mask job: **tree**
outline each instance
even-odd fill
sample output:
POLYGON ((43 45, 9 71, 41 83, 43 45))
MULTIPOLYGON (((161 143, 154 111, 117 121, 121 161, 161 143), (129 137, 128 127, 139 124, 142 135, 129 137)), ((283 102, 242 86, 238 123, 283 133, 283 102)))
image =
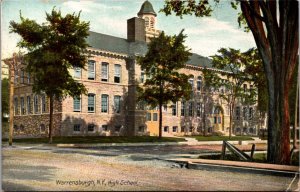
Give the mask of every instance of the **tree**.
POLYGON ((47 22, 40 25, 33 20, 23 18, 20 12, 20 16, 21 22, 10 21, 10 32, 16 33, 20 35, 21 39, 18 44, 19 47, 27 49, 28 53, 24 57, 24 61, 26 66, 26 70, 30 73, 34 81, 33 86, 33 92, 38 93, 44 92, 46 94, 50 101, 49 143, 52 143, 53 111, 54 100, 69 95, 76 98, 82 94, 86 94, 87 91, 83 84, 74 80, 68 70, 75 67, 84 68, 87 58, 86 52, 87 44, 85 39, 88 35, 89 23, 87 22, 80 21, 80 12, 77 16, 75 13, 62 16, 60 11, 53 9, 50 14, 46 13, 46 20, 47 22))
POLYGON ((179 73, 178 70, 184 67, 189 58, 191 54, 184 45, 185 35, 183 35, 183 30, 178 35, 168 36, 163 32, 156 38, 152 38, 151 42, 148 45, 148 51, 144 57, 139 57, 138 62, 142 69, 149 78, 145 82, 142 88, 138 88, 140 93, 138 99, 141 101, 146 101, 146 103, 152 106, 159 106, 159 138, 163 137, 162 136, 162 106, 167 104, 170 101, 174 103, 178 101, 182 98, 188 99, 191 92, 191 87, 188 81, 188 76, 184 74, 179 73))
POLYGON ((264 75, 263 63, 258 51, 256 48, 252 48, 245 52, 243 56, 247 58, 244 59, 247 61, 247 65, 245 65, 245 73, 250 74, 251 74, 251 80, 253 83, 257 90, 257 110, 259 111, 260 125, 264 122, 268 108, 268 99, 267 80, 265 74, 264 75))
POLYGON ((213 60, 212 61, 212 65, 215 69, 219 69, 221 71, 217 72, 207 70, 205 74, 205 78, 207 83, 208 83, 216 89, 223 89, 219 93, 219 97, 226 102, 229 107, 229 115, 230 119, 229 124, 229 139, 232 135, 232 131, 233 115, 234 109, 239 98, 241 103, 246 104, 254 104, 254 93, 255 95, 254 89, 245 91, 243 88, 243 84, 251 81, 250 77, 245 73, 243 69, 246 61, 241 52, 232 48, 226 49, 222 48, 217 52, 220 54, 212 56, 213 60))
MULTIPOLYGON (((290 123, 289 108, 289 100, 290 84, 293 72, 295 68, 297 59, 299 42, 299 30, 298 26, 299 20, 298 6, 299 4, 297 0, 282 1, 280 0, 262 0, 258 1, 246 0, 231 0, 232 7, 236 9, 239 3, 242 12, 238 17, 239 24, 247 24, 246 30, 251 30, 259 52, 263 61, 264 71, 267 80, 268 88, 268 150, 267 159, 270 163, 285 164, 290 164, 290 148, 289 127, 290 123)), ((174 11, 178 17, 187 14, 193 14, 197 17, 210 16, 212 11, 212 6, 208 0, 188 1, 166 0, 165 5, 162 11, 169 15, 174 11)), ((219 3, 220 0, 214 0, 215 3, 219 3)))

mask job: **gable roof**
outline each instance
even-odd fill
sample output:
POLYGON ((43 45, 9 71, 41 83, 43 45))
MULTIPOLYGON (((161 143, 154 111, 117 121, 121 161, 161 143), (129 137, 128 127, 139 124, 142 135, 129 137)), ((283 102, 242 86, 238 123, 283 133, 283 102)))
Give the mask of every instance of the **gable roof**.
MULTIPOLYGON (((145 55, 147 51, 147 46, 146 42, 140 42, 138 41, 134 42, 130 42, 125 39, 117 37, 90 31, 87 40, 88 45, 93 48, 117 53, 126 54, 129 56, 138 55, 145 55)), ((195 53, 194 53, 189 57, 189 61, 186 63, 197 67, 203 67, 212 68, 212 63, 211 59, 202 56, 195 53)))
POLYGON ((127 54, 128 54, 129 50, 129 42, 125 39, 108 35, 94 32, 90 31, 88 36, 87 41, 90 47, 102 50, 106 50, 112 52, 127 54))

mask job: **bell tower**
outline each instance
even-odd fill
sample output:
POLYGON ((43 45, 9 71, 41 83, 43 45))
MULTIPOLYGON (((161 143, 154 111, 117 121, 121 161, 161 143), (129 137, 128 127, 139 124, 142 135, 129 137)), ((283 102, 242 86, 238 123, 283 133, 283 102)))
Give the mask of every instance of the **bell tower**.
POLYGON ((157 15, 153 8, 152 4, 147 0, 142 4, 140 11, 139 10, 138 15, 137 13, 138 17, 143 19, 145 22, 145 26, 146 42, 149 42, 151 37, 156 37, 159 35, 160 31, 156 29, 156 21, 157 23, 156 17, 157 15))

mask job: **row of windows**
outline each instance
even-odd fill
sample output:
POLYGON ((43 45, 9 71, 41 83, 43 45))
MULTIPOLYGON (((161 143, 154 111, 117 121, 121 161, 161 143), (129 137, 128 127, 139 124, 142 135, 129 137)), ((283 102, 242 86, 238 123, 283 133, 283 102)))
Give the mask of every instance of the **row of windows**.
MULTIPOLYGON (((89 93, 88 96, 88 104, 87 108, 89 113, 94 113, 96 108, 96 95, 92 93, 89 93)), ((102 94, 101 97, 101 112, 104 113, 108 113, 109 111, 109 96, 105 94, 102 94)), ((114 113, 120 113, 121 111, 121 96, 114 96, 113 99, 114 99, 114 103, 113 107, 114 113)), ((81 98, 73 98, 73 111, 76 112, 81 112, 81 98)))
POLYGON ((14 83, 29 84, 31 83, 31 78, 30 73, 24 71, 24 69, 17 70, 17 68, 14 72, 14 83))
MULTIPOLYGON (((87 131, 90 132, 95 132, 96 130, 96 125, 92 123, 90 124, 88 124, 87 127, 87 131)), ((81 132, 82 126, 81 124, 74 124, 73 128, 73 132, 81 132)), ((121 130, 122 126, 120 125, 115 125, 114 127, 114 131, 117 132, 119 132, 121 130)), ((108 125, 103 125, 101 126, 102 130, 103 131, 108 131, 108 125)))
POLYGON ((33 109, 32 106, 32 98, 31 96, 21 97, 18 100, 18 97, 15 97, 14 100, 14 114, 17 115, 23 115, 30 114, 35 113, 33 114, 46 113, 47 111, 47 99, 46 95, 42 94, 44 95, 34 95, 33 98, 33 109))
MULTIPOLYGON (((253 116, 254 111, 252 107, 243 107, 243 116, 242 116, 244 120, 250 120, 254 117, 253 116)), ((236 107, 235 110, 235 116, 236 120, 240 120, 241 116, 241 109, 240 107, 236 107)))
MULTIPOLYGON (((15 124, 14 125, 14 131, 17 132, 24 132, 25 130, 25 128, 23 124, 19 124, 21 125, 19 126, 15 124)), ((46 128, 45 124, 40 124, 38 128, 40 131, 40 133, 46 133, 46 128)))
MULTIPOLYGON (((96 62, 93 60, 89 60, 88 63, 88 79, 91 80, 95 80, 96 78, 96 62)), ((106 82, 110 81, 109 80, 109 63, 103 62, 101 64, 101 81, 106 82)), ((120 64, 115 64, 114 67, 114 83, 120 83, 121 81, 122 68, 120 64)), ((81 68, 74 68, 74 78, 76 78, 80 79, 82 75, 82 72, 81 68)))
MULTIPOLYGON (((172 128, 170 131, 170 127, 168 126, 164 126, 163 129, 164 132, 170 132, 172 130, 172 132, 178 132, 179 130, 178 126, 172 126, 172 128)), ((182 126, 180 131, 183 132, 194 132, 195 130, 195 128, 194 127, 190 127, 188 128, 184 126, 182 126)))
MULTIPOLYGON (((196 84, 196 89, 197 91, 201 91, 202 87, 202 77, 200 76, 198 76, 196 84)), ((140 82, 143 83, 145 82, 145 75, 147 80, 149 78, 151 77, 149 76, 147 76, 146 77, 145 72, 143 71, 141 71, 140 82)), ((188 81, 191 85, 193 89, 194 87, 194 78, 192 77, 191 79, 190 77, 188 81)))

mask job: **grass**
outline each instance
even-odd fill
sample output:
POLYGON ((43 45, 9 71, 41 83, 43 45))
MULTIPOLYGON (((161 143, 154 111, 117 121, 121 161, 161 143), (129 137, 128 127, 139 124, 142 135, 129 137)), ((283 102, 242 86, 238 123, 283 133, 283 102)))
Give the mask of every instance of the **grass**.
MULTIPOLYGON (((177 142, 184 141, 184 139, 183 138, 179 138, 163 137, 160 139, 158 137, 146 136, 135 136, 131 137, 125 136, 75 136, 73 137, 53 137, 53 144, 81 144, 102 143, 132 143, 149 142, 153 143, 160 142, 177 142)), ((13 139, 14 144, 15 143, 26 143, 35 144, 44 143, 48 143, 48 138, 21 138, 19 139, 13 139)), ((3 142, 7 142, 9 140, 7 139, 2 139, 3 142)))
POLYGON ((230 141, 239 141, 250 140, 254 140, 251 137, 247 136, 232 136, 229 140, 229 136, 191 136, 197 139, 199 141, 221 141, 225 140, 230 141))

